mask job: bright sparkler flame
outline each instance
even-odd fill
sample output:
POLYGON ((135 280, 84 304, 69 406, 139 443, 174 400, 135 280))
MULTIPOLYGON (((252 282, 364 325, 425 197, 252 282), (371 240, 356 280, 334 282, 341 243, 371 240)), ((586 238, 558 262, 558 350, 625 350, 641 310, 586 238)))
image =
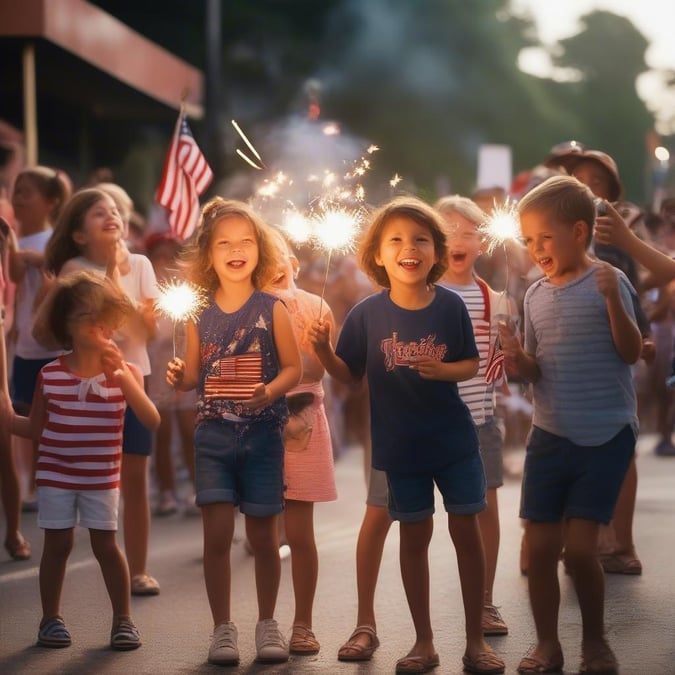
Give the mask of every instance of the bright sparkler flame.
POLYGON ((380 147, 374 144, 371 144, 367 149, 366 153, 370 154, 375 153, 373 152, 379 151, 380 147))
POLYGON ((311 222, 302 214, 295 210, 288 210, 283 215, 281 228, 294 244, 301 245, 307 242, 311 239, 313 230, 311 222))
POLYGON ((497 247, 504 245, 506 241, 511 240, 515 241, 519 239, 521 235, 520 223, 515 201, 508 199, 503 204, 499 205, 495 204, 491 214, 483 224, 479 227, 479 231, 484 237, 487 244, 487 253, 492 254, 497 247))
POLYGON ((395 187, 401 182, 402 178, 398 173, 395 173, 391 180, 389 182, 390 187, 395 187))
POLYGON ((156 309, 174 322, 192 320, 196 319, 198 312, 206 303, 205 293, 201 288, 190 283, 174 280, 158 283, 159 295, 155 303, 156 309))
POLYGON ((329 252, 345 252, 353 250, 362 220, 362 214, 360 210, 341 207, 325 207, 313 216, 313 239, 317 247, 329 252))

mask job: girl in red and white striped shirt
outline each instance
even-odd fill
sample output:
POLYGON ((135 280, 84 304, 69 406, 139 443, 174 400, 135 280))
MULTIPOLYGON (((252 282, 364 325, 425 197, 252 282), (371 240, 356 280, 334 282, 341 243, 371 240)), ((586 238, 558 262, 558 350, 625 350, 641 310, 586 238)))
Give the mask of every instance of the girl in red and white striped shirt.
POLYGON ((37 469, 38 523, 46 532, 40 568, 40 584, 43 615, 38 634, 38 644, 50 647, 67 647, 72 640, 60 614, 60 599, 67 560, 73 544, 74 528, 77 523, 89 529, 92 548, 101 568, 113 608, 112 648, 126 650, 140 646, 140 636, 129 615, 130 585, 126 561, 116 542, 118 512, 122 430, 125 408, 128 403, 146 427, 155 428, 159 423, 159 413, 144 391, 140 372, 125 361, 111 337, 132 311, 130 301, 113 284, 87 272, 79 272, 58 280, 41 307, 36 322, 41 328, 40 334, 69 352, 44 366, 39 375, 30 417, 20 417, 5 408, 3 423, 8 425, 12 433, 37 440, 39 444, 37 469))

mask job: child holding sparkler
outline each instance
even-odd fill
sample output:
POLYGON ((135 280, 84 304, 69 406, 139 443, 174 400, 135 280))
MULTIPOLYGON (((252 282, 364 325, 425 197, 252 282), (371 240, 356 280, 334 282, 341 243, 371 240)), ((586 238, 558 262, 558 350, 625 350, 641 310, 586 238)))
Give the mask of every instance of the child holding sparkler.
POLYGON ((110 338, 113 332, 133 311, 129 300, 110 283, 86 272, 80 272, 56 282, 40 307, 41 324, 54 343, 71 351, 41 368, 30 417, 20 417, 5 407, 2 425, 13 433, 39 441, 36 481, 38 497, 38 524, 46 531, 40 569, 40 588, 43 614, 38 633, 38 645, 55 648, 70 646, 71 637, 60 614, 60 599, 68 556, 73 546, 74 528, 78 521, 89 529, 92 548, 101 568, 112 605, 113 617, 110 644, 114 650, 137 649, 141 644, 140 636, 130 616, 130 583, 124 556, 116 543, 123 417, 126 405, 133 407, 143 424, 154 428, 159 422, 158 412, 143 390, 141 373, 125 361, 119 349, 110 338))
MULTIPOLYGON (((286 394, 291 416, 284 430, 285 459, 284 470, 286 487, 284 515, 285 534, 290 547, 295 609, 290 647, 290 653, 305 655, 318 653, 320 646, 312 630, 312 612, 318 574, 318 557, 314 535, 314 503, 337 499, 330 432, 324 408, 324 395, 322 380, 325 371, 308 338, 309 327, 319 314, 321 303, 320 296, 299 289, 294 282, 300 267, 298 261, 281 233, 274 230, 273 237, 277 250, 278 272, 268 287, 269 291, 282 299, 290 313, 294 332, 302 356, 303 376, 301 382, 286 394)), ((328 321, 333 321, 332 312, 324 300, 321 310, 328 321)))
MULTIPOLYGON (((123 242, 130 213, 118 189, 109 193, 99 187, 79 190, 71 199, 58 221, 46 252, 46 264, 48 271, 60 276, 84 269, 109 278, 131 299, 135 310, 127 324, 113 336, 126 360, 138 367, 145 378, 151 372, 146 342, 156 331, 154 308, 157 291, 155 275, 149 260, 143 255, 129 253, 123 242)), ((150 522, 149 490, 148 483, 149 459, 152 449, 152 433, 140 423, 132 409, 128 408, 125 413, 121 487, 123 503, 123 524, 125 551, 129 567, 133 595, 157 595, 160 590, 158 582, 146 571, 150 522)))
POLYGON ((195 442, 197 503, 202 509, 204 533, 204 577, 215 628, 207 659, 212 663, 229 666, 238 663, 237 630, 230 616, 230 551, 234 529, 234 506, 245 514, 246 531, 255 559, 258 614, 255 639, 258 662, 271 663, 287 661, 289 648, 273 617, 281 572, 278 538, 278 515, 283 509, 283 473, 284 453, 282 429, 289 416, 285 393, 300 382, 303 367, 288 311, 278 298, 260 291, 278 271, 269 229, 245 203, 215 197, 204 206, 196 240, 184 252, 189 279, 209 292, 209 302, 196 319, 187 323, 186 360, 177 358, 168 363, 167 382, 183 391, 197 388, 198 397, 195 442))
MULTIPOLYGON (((479 673, 503 673, 504 664, 482 637, 481 618, 484 596, 485 563, 476 513, 485 508, 485 480, 475 427, 469 412, 459 396, 456 383, 475 376, 479 361, 469 315, 460 296, 435 284, 447 267, 447 249, 442 219, 431 207, 413 198, 397 198, 378 210, 361 245, 361 264, 377 284, 386 288, 357 304, 345 319, 335 351, 330 344, 330 323, 316 319, 310 333, 318 355, 328 372, 343 383, 356 383, 367 375, 370 391, 373 467, 387 472, 389 516, 400 521, 401 573, 417 636, 410 652, 396 663, 397 673, 426 672, 439 665, 430 619, 428 551, 433 525, 435 483, 443 493, 450 535, 455 545, 465 610, 467 646, 463 658, 464 670, 479 673)), ((367 626, 371 636, 375 639, 374 627, 367 626)))
POLYGON ((529 547, 528 583, 538 642, 534 650, 521 660, 519 673, 553 672, 564 667, 557 626, 560 597, 557 566, 563 545, 563 521, 565 525, 564 557, 579 599, 583 628, 581 673, 615 672, 618 664, 604 636, 604 575, 596 554, 599 523, 609 523, 625 476, 634 455, 637 427, 637 408, 630 367, 640 356, 642 339, 635 321, 630 285, 625 275, 609 264, 591 259, 587 252, 596 215, 592 192, 573 177, 561 176, 548 179, 525 196, 518 205, 523 237, 532 261, 539 266, 546 276, 529 287, 525 299, 525 346, 506 324, 500 324, 500 335, 508 366, 533 383, 534 415, 527 447, 520 515, 525 519, 529 547))
POLYGON ((497 489, 503 485, 503 436, 494 414, 495 384, 505 384, 503 377, 503 356, 498 338, 498 320, 518 316, 506 292, 498 293, 476 274, 474 265, 484 249, 480 228, 487 219, 485 212, 471 199, 456 195, 440 199, 435 205, 447 222, 446 232, 448 240, 448 268, 440 283, 458 293, 467 305, 480 355, 479 371, 473 379, 457 383, 460 395, 469 408, 477 428, 480 449, 486 476, 487 494, 487 509, 478 516, 486 559, 485 597, 481 622, 484 635, 506 635, 509 630, 493 600, 493 590, 499 549, 500 533, 497 489))

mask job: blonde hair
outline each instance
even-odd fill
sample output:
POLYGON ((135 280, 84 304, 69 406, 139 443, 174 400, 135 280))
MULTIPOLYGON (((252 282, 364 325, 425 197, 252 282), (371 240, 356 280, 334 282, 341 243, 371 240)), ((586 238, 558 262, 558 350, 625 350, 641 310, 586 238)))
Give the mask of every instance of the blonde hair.
POLYGON ((95 187, 109 195, 113 200, 125 225, 129 222, 134 209, 133 201, 125 189, 115 183, 107 182, 100 182, 95 187))
POLYGON ((478 228, 486 221, 487 215, 474 201, 469 198, 459 195, 453 195, 440 198, 434 205, 435 209, 445 216, 457 213, 473 224, 478 228))
POLYGON ((377 284, 387 288, 391 287, 388 275, 384 267, 376 263, 376 258, 379 252, 382 233, 386 225, 392 218, 399 217, 409 218, 418 224, 428 229, 433 239, 435 254, 438 260, 432 267, 427 278, 427 283, 433 283, 442 277, 447 268, 447 246, 443 220, 439 213, 426 203, 414 197, 401 196, 394 199, 383 206, 373 214, 370 226, 361 243, 360 250, 360 264, 365 273, 377 284))
POLYGON ((214 197, 204 205, 196 234, 187 243, 181 257, 181 264, 192 282, 210 291, 216 290, 220 282, 213 268, 210 256, 210 250, 215 226, 224 219, 235 217, 242 218, 251 224, 258 248, 258 263, 252 275, 252 282, 255 288, 260 289, 266 286, 276 273, 277 259, 270 229, 264 222, 246 203, 236 200, 228 200, 221 197, 214 197))
POLYGON ((537 211, 549 213, 556 221, 566 225, 572 225, 577 222, 582 221, 586 223, 588 229, 586 245, 590 245, 595 221, 595 212, 594 195, 588 187, 572 176, 559 175, 550 177, 527 193, 518 203, 517 208, 520 215, 530 211, 537 211))

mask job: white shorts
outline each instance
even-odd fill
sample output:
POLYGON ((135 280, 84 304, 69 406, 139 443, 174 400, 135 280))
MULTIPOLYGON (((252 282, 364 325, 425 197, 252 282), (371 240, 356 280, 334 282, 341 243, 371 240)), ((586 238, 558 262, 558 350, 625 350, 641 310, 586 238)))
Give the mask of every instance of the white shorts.
POLYGON ((40 485, 37 489, 38 511, 38 526, 44 529, 69 529, 78 524, 89 529, 116 531, 118 527, 119 488, 100 490, 73 490, 40 485))

